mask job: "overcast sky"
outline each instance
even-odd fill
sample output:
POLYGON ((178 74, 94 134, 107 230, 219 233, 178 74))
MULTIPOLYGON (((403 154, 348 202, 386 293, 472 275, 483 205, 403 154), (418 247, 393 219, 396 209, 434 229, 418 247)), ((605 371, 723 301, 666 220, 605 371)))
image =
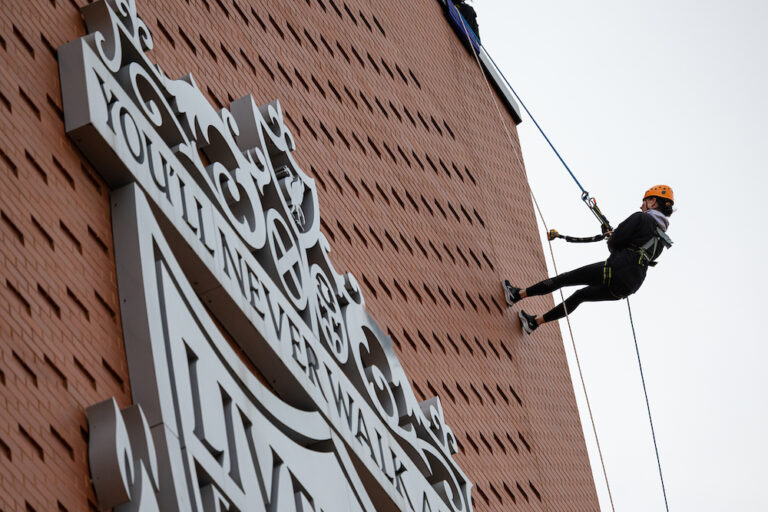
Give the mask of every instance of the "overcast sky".
MULTIPOLYGON (((764 150, 768 117, 768 1, 648 0, 643 2, 584 0, 539 0, 535 2, 475 0, 483 42, 587 190, 591 192, 614 225, 639 208, 643 191, 660 182, 674 187, 677 208, 668 233, 676 244, 650 272, 642 289, 631 298, 671 511, 768 511, 768 496, 763 488, 768 477, 768 416, 767 337, 761 321, 766 315, 766 230, 765 195, 768 188, 764 150)), ((625 301, 583 305, 571 319, 602 446, 617 512, 665 510, 625 301)), ((529 180, 550 226, 573 235, 594 234, 599 227, 579 199, 579 190, 527 119, 519 127, 529 180)), ((573 245, 557 240, 554 253, 561 271, 606 258, 605 244, 573 245)), ((579 400, 602 510, 611 511, 584 404, 579 400)), ((564 339, 572 362, 570 341, 563 323, 564 339)))

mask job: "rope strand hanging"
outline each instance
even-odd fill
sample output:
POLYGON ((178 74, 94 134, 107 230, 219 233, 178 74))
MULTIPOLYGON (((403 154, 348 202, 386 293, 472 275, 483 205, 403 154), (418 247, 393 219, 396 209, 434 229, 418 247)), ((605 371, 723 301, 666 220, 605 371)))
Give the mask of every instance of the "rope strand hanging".
MULTIPOLYGON (((596 201, 583 187, 522 100, 501 71, 493 58, 488 55, 496 70, 546 141, 581 191, 581 198, 600 223, 602 234, 592 237, 572 237, 561 235, 555 230, 549 230, 534 193, 530 191, 535 207, 547 233, 547 238, 555 276, 559 275, 551 242, 556 238, 562 238, 569 242, 580 243, 585 243, 603 240, 608 232, 612 231, 611 225, 599 208, 596 201)), ((635 344, 636 352, 651 430, 666 512, 669 512, 669 507, 649 401, 629 299, 627 297, 627 303, 631 327, 635 344)), ((579 374, 602 467, 608 493, 611 509, 615 512, 615 509, 604 460, 580 363, 567 308, 565 308, 565 316, 569 331, 579 374)), ((498 106, 494 100, 497 112, 510 144, 513 148, 513 154, 523 170, 522 164, 514 148, 515 144, 498 106)), ((476 61, 486 83, 490 94, 494 93, 481 63, 474 45, 469 44, 476 61)), ((469 41, 469 33, 464 19, 459 15, 463 26, 465 36, 469 41)), ((560 290, 561 299, 564 303, 563 290, 560 290)))

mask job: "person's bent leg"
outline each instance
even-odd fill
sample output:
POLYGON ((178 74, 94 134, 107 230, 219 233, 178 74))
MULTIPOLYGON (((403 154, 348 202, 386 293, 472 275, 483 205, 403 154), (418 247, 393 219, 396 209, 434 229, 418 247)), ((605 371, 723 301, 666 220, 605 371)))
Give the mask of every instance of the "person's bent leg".
POLYGON ((553 278, 549 278, 520 291, 520 298, 545 295, 565 286, 571 286, 582 285, 597 286, 602 285, 605 266, 605 262, 599 262, 584 266, 562 274, 553 278))
POLYGON ((583 302, 590 302, 619 300, 620 298, 610 292, 608 286, 598 285, 596 286, 588 286, 575 292, 562 303, 558 305, 537 319, 538 324, 557 320, 566 316, 566 310, 569 315, 583 302))

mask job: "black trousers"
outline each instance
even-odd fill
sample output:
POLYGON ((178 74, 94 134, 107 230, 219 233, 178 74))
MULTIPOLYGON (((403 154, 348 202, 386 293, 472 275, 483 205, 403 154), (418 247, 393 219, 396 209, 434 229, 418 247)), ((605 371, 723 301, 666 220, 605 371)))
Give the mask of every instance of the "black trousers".
POLYGON ((526 289, 526 295, 531 296, 536 296, 548 294, 565 286, 588 285, 578 290, 562 303, 558 305, 543 315, 544 322, 548 322, 565 317, 566 311, 570 314, 583 302, 618 300, 623 298, 611 292, 610 287, 612 277, 612 269, 604 262, 598 262, 561 274, 557 277, 544 280, 526 289))

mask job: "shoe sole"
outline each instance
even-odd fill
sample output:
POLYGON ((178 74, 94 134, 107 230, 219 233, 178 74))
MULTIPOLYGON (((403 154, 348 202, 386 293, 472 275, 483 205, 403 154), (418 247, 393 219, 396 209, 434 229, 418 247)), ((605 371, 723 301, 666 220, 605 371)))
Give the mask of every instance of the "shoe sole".
POLYGON ((521 311, 518 312, 518 316, 521 322, 521 328, 523 333, 526 334, 530 334, 534 331, 530 328, 528 324, 528 319, 526 318, 521 309, 521 311))
POLYGON ((514 306, 515 302, 511 295, 510 288, 512 288, 511 284, 508 280, 504 280, 502 283, 505 299, 508 307, 514 306))

